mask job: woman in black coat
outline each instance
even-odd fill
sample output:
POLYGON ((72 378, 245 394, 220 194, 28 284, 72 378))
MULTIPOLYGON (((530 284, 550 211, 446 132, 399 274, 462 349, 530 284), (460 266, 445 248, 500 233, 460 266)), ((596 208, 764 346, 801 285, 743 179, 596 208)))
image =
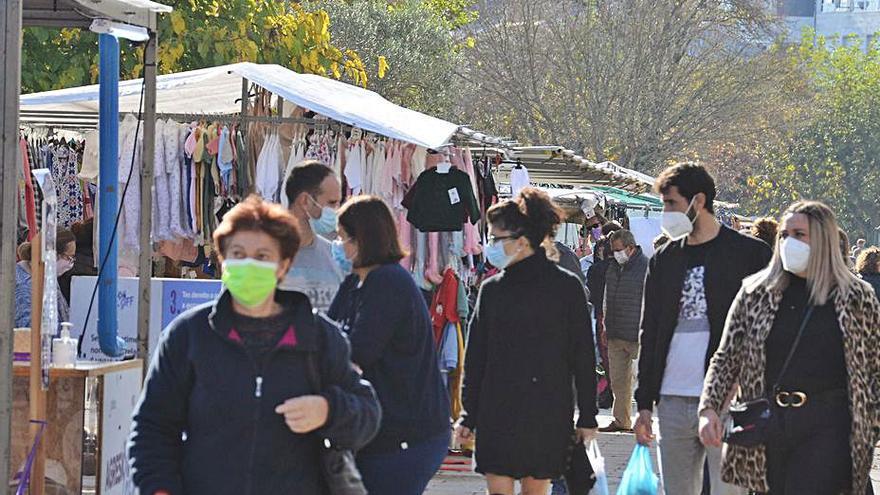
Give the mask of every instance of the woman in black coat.
POLYGON ((559 478, 565 472, 572 446, 596 436, 595 373, 595 354, 585 293, 578 279, 549 260, 542 245, 553 235, 562 217, 545 193, 528 187, 518 197, 495 205, 488 213, 490 237, 485 251, 489 262, 504 271, 483 283, 470 327, 466 357, 463 396, 465 413, 457 430, 460 439, 468 439, 476 433, 476 470, 486 475, 489 494, 514 495, 514 480, 521 480, 524 495, 547 494, 551 479, 559 478), (576 384, 580 415, 575 429, 572 381, 576 384))
POLYGON ((338 216, 338 238, 334 246, 337 258, 345 258, 353 265, 352 273, 342 284, 330 308, 329 317, 341 323, 351 342, 353 363, 363 369, 363 376, 373 384, 382 406, 383 419, 378 435, 357 454, 357 464, 369 493, 379 495, 421 495, 447 455, 450 436, 450 405, 442 381, 434 347, 431 320, 425 300, 410 274, 398 263, 404 257, 391 211, 381 198, 373 196, 359 196, 351 199, 340 208, 338 216))
POLYGON ((223 263, 224 291, 215 302, 199 306, 177 317, 165 331, 151 364, 142 395, 134 415, 128 453, 134 482, 142 495, 196 495, 327 494, 320 453, 326 447, 355 450, 367 443, 377 433, 381 409, 371 386, 352 368, 347 339, 335 328, 317 324, 305 294, 275 290, 298 251, 299 240, 294 219, 287 210, 252 197, 228 211, 213 237, 223 263))

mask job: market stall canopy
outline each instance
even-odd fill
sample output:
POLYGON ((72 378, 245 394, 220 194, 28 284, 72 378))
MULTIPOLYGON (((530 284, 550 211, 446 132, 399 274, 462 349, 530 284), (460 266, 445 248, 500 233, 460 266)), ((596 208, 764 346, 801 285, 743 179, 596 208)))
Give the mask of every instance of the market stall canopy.
POLYGON ((22 23, 25 27, 35 26, 71 28, 75 27, 88 28, 94 18, 107 19, 147 28, 151 30, 156 30, 156 14, 172 12, 172 7, 148 0, 23 0, 22 23))
MULTIPOLYGON (((429 148, 437 148, 449 143, 459 129, 458 125, 396 105, 374 92, 336 80, 311 74, 300 74, 278 65, 245 63, 227 65, 159 76, 157 80, 157 112, 161 114, 230 114, 239 112, 243 78, 260 86, 289 102, 334 120, 372 132, 429 148)), ((20 100, 23 113, 36 111, 55 112, 98 112, 98 85, 87 86, 23 95, 20 100)), ((142 83, 140 79, 119 82, 119 112, 137 113, 142 83)))
MULTIPOLYGON (((548 184, 572 186, 576 188, 592 186, 613 186, 632 192, 642 192, 650 189, 654 182, 654 178, 646 174, 620 166, 609 161, 597 163, 578 155, 574 151, 558 146, 530 146, 526 147, 497 147, 486 150, 504 154, 508 161, 501 169, 500 182, 508 181, 510 168, 519 162, 528 169, 530 179, 533 184, 548 184)), ((468 143, 476 148, 480 143, 468 143)))
POLYGON ((613 187, 603 186, 598 186, 593 189, 601 192, 609 199, 617 203, 624 204, 629 207, 638 208, 646 207, 655 210, 660 210, 664 207, 662 201, 657 197, 646 194, 637 194, 613 187))

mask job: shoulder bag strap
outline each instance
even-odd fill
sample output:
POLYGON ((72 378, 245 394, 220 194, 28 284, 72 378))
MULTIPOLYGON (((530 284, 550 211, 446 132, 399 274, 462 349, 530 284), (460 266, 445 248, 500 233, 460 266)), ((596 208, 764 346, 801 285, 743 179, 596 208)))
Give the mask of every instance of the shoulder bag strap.
POLYGON ((317 317, 313 317, 313 324, 319 333, 319 351, 310 351, 306 353, 307 371, 307 378, 310 386, 315 394, 320 394, 322 390, 321 369, 318 357, 323 348, 322 343, 322 335, 320 335, 320 321, 317 317))
POLYGON ((798 346, 805 329, 814 309, 814 306, 809 305, 806 310, 799 329, 791 349, 772 388, 773 393, 777 392, 783 377, 788 368, 798 346))

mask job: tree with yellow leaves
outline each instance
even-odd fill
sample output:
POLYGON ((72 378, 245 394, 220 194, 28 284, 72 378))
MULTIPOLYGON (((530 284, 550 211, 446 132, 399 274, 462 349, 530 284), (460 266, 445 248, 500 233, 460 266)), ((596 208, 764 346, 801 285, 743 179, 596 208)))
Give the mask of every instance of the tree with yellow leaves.
MULTIPOLYGON (((244 61, 279 64, 296 71, 346 79, 365 87, 369 77, 364 63, 355 51, 340 49, 331 41, 330 26, 331 20, 325 10, 305 10, 296 2, 269 0, 177 0, 168 2, 176 10, 160 19, 159 34, 158 71, 163 74, 244 61)), ((33 92, 94 83, 97 79, 98 45, 96 35, 86 30, 35 28, 27 28, 24 34, 22 65, 22 92, 33 92)), ((122 79, 139 77, 142 69, 143 47, 123 43, 121 61, 122 79)))

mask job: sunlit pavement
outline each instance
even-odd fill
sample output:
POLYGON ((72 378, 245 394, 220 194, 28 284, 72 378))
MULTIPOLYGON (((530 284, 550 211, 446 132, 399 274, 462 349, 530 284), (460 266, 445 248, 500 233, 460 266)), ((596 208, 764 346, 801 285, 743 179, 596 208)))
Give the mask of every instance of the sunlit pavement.
MULTIPOLYGON (((631 434, 600 434, 599 441, 600 450, 606 460, 606 469, 609 483, 610 493, 614 495, 635 443, 635 437, 631 434)), ((442 471, 432 480, 425 494, 430 495, 485 495, 485 483, 482 476, 472 472, 456 472, 442 471)), ((874 466, 871 476, 874 485, 875 493, 880 494, 880 449, 875 453, 874 466)), ((601 427, 607 425, 612 419, 610 410, 601 410, 598 422, 601 427)), ((656 443, 652 449, 655 471, 659 470, 656 459, 656 443)), ((655 419, 655 433, 656 431, 656 417, 655 419)))

